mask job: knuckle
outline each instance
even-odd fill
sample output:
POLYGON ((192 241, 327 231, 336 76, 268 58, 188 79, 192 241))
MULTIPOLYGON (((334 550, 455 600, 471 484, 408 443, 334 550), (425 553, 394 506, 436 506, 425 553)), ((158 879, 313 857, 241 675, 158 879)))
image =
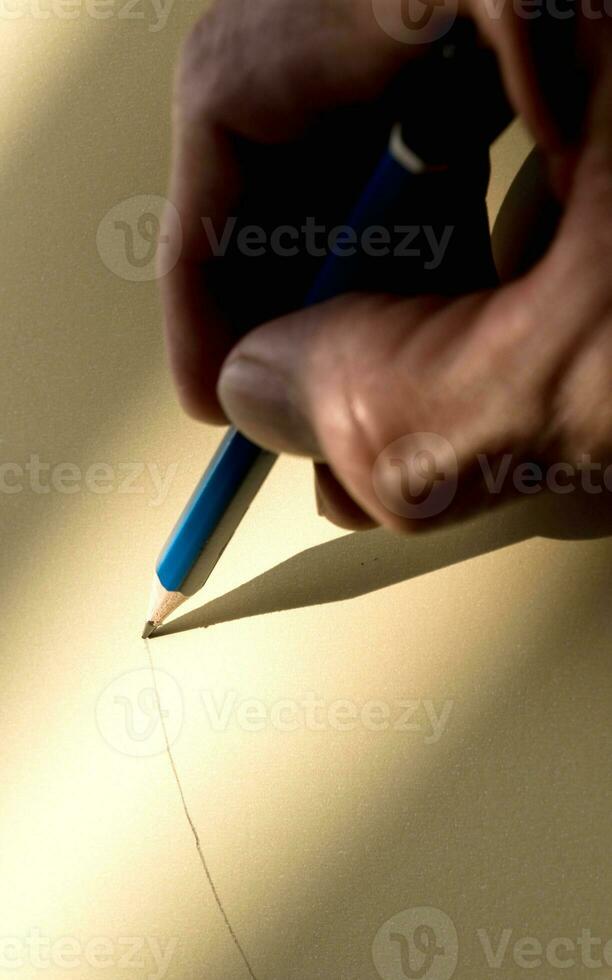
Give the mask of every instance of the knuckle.
POLYGON ((600 339, 604 345, 595 342, 574 362, 557 389, 553 411, 555 439, 565 457, 575 463, 586 455, 603 463, 612 460, 612 352, 608 335, 612 321, 611 315, 610 322, 600 339))
POLYGON ((231 2, 217 2, 200 17, 184 41, 180 52, 174 87, 174 108, 183 117, 200 117, 214 112, 221 102, 232 61, 232 47, 236 42, 236 33, 231 27, 234 18, 231 2))
POLYGON ((329 335, 322 348, 321 362, 312 364, 313 376, 324 379, 321 389, 317 388, 316 427, 321 445, 334 470, 363 506, 383 525, 405 531, 418 530, 448 506, 453 496, 457 472, 457 459, 452 444, 432 423, 432 414, 417 383, 404 374, 398 378, 394 344, 381 343, 374 352, 371 343, 371 323, 383 313, 388 325, 395 312, 392 304, 381 310, 381 297, 352 300, 345 310, 351 318, 351 329, 347 331, 341 306, 337 307, 338 342, 330 344, 334 353, 333 364, 329 363, 329 335), (372 354, 364 360, 363 352, 369 348, 372 354))
POLYGON ((369 466, 380 450, 380 442, 378 402, 384 381, 383 367, 375 363, 374 357, 365 363, 362 351, 367 349, 368 335, 367 325, 379 312, 379 301, 360 297, 332 301, 335 321, 327 324, 328 329, 318 329, 322 343, 315 342, 311 376, 324 380, 317 392, 319 397, 314 409, 317 424, 324 447, 330 456, 340 454, 343 465, 350 465, 352 469, 369 466), (345 329, 346 316, 351 318, 351 331, 345 329))

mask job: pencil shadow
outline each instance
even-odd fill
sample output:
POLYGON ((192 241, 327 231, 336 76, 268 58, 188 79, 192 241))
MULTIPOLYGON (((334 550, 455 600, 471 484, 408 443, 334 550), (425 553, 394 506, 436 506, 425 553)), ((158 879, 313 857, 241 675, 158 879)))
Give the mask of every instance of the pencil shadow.
POLYGON ((523 499, 485 513, 469 521, 425 534, 404 538, 381 529, 350 534, 305 550, 233 590, 166 624, 157 630, 155 636, 159 637, 258 615, 351 599, 509 546, 536 536, 564 539, 582 539, 612 536, 612 515, 608 509, 593 507, 593 497, 587 498, 576 493, 571 496, 542 495, 523 499))

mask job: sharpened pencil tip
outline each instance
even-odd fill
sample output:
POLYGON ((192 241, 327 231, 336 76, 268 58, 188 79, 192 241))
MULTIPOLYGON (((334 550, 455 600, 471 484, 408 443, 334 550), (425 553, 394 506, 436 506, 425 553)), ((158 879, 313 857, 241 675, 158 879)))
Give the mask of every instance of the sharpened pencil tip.
POLYGON ((152 635, 156 628, 156 624, 151 621, 147 621, 144 628, 142 635, 142 639, 148 639, 152 635))

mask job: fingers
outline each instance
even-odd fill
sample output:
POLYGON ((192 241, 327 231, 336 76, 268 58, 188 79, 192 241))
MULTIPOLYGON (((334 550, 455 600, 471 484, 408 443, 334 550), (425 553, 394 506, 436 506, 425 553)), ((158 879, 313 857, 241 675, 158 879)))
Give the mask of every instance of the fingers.
MULTIPOLYGON (((174 102, 173 156, 169 194, 171 206, 161 235, 169 235, 178 211, 183 237, 179 262, 160 280, 168 355, 182 404, 191 415, 213 423, 225 420, 215 392, 220 365, 234 342, 237 318, 231 302, 238 291, 248 292, 241 269, 234 277, 227 262, 221 277, 214 250, 244 192, 251 193, 255 215, 271 218, 257 168, 258 152, 238 158, 237 145, 258 149, 297 142, 321 117, 345 106, 364 105, 374 117, 372 106, 403 63, 427 49, 427 35, 419 45, 397 42, 376 24, 369 2, 346 4, 339 10, 333 2, 292 4, 284 0, 268 0, 263 4, 245 3, 241 0, 225 0, 210 7, 195 27, 184 45, 177 75, 174 102)), ((315 183, 318 176, 305 172, 302 180, 294 173, 294 193, 315 183)), ((366 152, 371 152, 365 127, 356 127, 366 152)), ((327 147, 328 170, 333 170, 333 145, 327 147)), ((286 224, 292 211, 279 214, 277 224, 286 224)), ((335 126, 341 148, 342 128, 335 126)), ((253 322, 269 318, 268 310, 253 322)), ((342 147, 351 160, 351 146, 342 147)))
POLYGON ((315 495, 319 514, 338 526, 350 530, 365 530, 375 526, 375 522, 356 504, 333 474, 329 467, 322 463, 316 463, 315 468, 315 495))
POLYGON ((160 282, 167 351, 182 406, 194 417, 212 422, 224 420, 215 392, 219 368, 234 341, 221 310, 214 301, 210 285, 212 270, 212 245, 201 217, 208 216, 214 228, 221 228, 239 192, 240 176, 229 139, 221 128, 199 118, 195 125, 188 115, 177 111, 174 122, 174 150, 169 197, 180 218, 183 238, 181 254, 176 265, 160 282))
MULTIPOLYGON (((221 372, 218 394, 226 413, 247 436, 275 451, 302 454, 327 463, 332 475, 361 511, 376 523, 400 530, 419 530, 433 521, 445 521, 499 502, 515 491, 514 475, 523 482, 522 462, 578 465, 585 453, 606 464, 612 454, 609 358, 601 355, 612 328, 609 277, 609 236, 585 237, 571 212, 564 222, 554 246, 532 271, 501 289, 454 299, 430 296, 413 299, 361 294, 347 295, 263 325, 244 338, 230 354, 221 372), (503 465, 511 466, 510 482, 503 475, 503 465), (502 482, 496 483, 502 465, 502 482)), ((330 500, 330 519, 352 527, 360 512, 348 514, 345 499, 319 468, 323 501, 330 500)), ((608 184, 594 201, 599 210, 608 198, 608 184)))
POLYGON ((517 405, 502 363, 491 373, 491 361, 503 359, 503 345, 490 339, 487 350, 484 326, 491 297, 482 294, 452 303, 433 296, 415 300, 350 295, 268 324, 254 331, 233 350, 222 372, 218 394, 228 416, 247 435, 268 448, 327 460, 334 481, 318 466, 319 487, 331 519, 345 527, 365 524, 361 512, 374 522, 405 531, 442 514, 446 518, 477 502, 470 476, 477 453, 524 445, 541 420, 526 376, 517 405), (358 507, 347 510, 346 494, 358 507), (344 490, 337 493, 336 480, 344 490))
MULTIPOLYGON (((609 59, 611 28, 600 3, 596 0, 593 6, 578 4, 571 12, 547 3, 541 6, 536 16, 531 16, 521 4, 502 4, 495 12, 488 0, 466 0, 463 10, 474 18, 482 34, 494 48, 500 61, 505 87, 514 107, 525 119, 536 141, 545 154, 553 189, 560 200, 567 201, 581 149, 590 120, 589 104, 597 86, 602 63, 609 59)), ((607 115, 609 133, 609 109, 607 115)))
MULTIPOLYGON (((558 394, 566 360, 575 354, 595 324, 605 329, 609 291, 601 269, 610 246, 602 221, 610 194, 608 84, 592 110, 592 128, 607 134, 603 150, 580 166, 572 189, 568 175, 576 157, 566 153, 554 110, 555 79, 574 49, 553 40, 553 47, 565 53, 557 65, 543 57, 529 22, 504 3, 500 18, 491 18, 479 0, 470 3, 481 29, 498 51, 513 102, 525 115, 549 159, 563 156, 557 188, 569 203, 559 233, 536 271, 496 294, 482 293, 451 301, 433 297, 408 300, 351 295, 290 316, 278 316, 293 305, 282 302, 252 322, 270 321, 250 334, 227 356, 235 341, 232 303, 236 294, 280 296, 287 283, 287 272, 264 279, 251 260, 233 281, 233 264, 225 262, 222 290, 217 279, 213 243, 202 222, 204 216, 219 235, 238 201, 253 192, 260 212, 271 212, 262 196, 263 148, 280 158, 278 144, 298 145, 307 177, 293 180, 296 188, 323 187, 299 141, 315 115, 324 116, 354 99, 374 103, 405 56, 384 46, 365 45, 372 58, 354 62, 355 39, 341 15, 303 30, 286 0, 272 0, 264 7, 233 2, 242 18, 224 20, 232 2, 225 0, 215 32, 193 34, 181 79, 175 119, 175 147, 170 195, 183 225, 184 245, 179 263, 162 282, 168 349, 183 404, 194 416, 216 422, 228 417, 257 442, 272 449, 303 454, 317 460, 317 487, 322 509, 341 526, 360 527, 371 521, 406 529, 491 501, 474 475, 479 455, 535 453, 556 437, 567 405, 555 405, 552 419, 545 408, 558 394), (274 31, 282 58, 266 60, 255 39, 274 31), (540 84, 541 73, 551 70, 545 86, 540 84), (263 32, 257 18, 269 18, 263 32)), ((330 200, 340 196, 357 166, 331 186, 330 200)), ((283 182, 269 176, 276 206, 283 182)), ((300 5, 301 16, 325 9, 324 5, 300 5)), ((288 222, 285 204, 281 201, 277 226, 288 222)), ((346 153, 344 132, 333 122, 346 153)), ((287 288, 294 298, 306 290, 287 288)))

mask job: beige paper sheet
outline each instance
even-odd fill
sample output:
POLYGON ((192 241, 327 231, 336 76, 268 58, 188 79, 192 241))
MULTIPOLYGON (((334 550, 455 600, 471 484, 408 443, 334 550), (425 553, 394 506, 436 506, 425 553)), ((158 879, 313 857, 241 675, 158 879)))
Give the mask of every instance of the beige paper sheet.
MULTIPOLYGON (((537 500, 432 537, 402 542, 378 531, 359 538, 333 529, 314 514, 309 465, 288 458, 278 464, 205 591, 184 609, 187 627, 150 644, 164 719, 184 796, 217 888, 257 980, 396 980, 421 974, 430 980, 612 975, 610 902, 612 685, 609 576, 612 545, 592 505, 585 511, 560 498, 549 508, 537 500)), ((159 31, 153 10, 140 4, 144 19, 87 16, 42 18, 33 3, 0 24, 1 373, 0 461, 24 467, 20 489, 0 494, 1 643, 0 977, 242 980, 249 975, 214 903, 164 748, 145 647, 139 638, 154 557, 219 435, 186 419, 177 408, 163 358, 155 283, 122 280, 102 262, 96 236, 105 215, 125 198, 164 194, 169 148, 167 110, 174 53, 199 5, 182 0, 159 31)), ((517 126, 495 152, 494 211, 529 145, 517 126)))

